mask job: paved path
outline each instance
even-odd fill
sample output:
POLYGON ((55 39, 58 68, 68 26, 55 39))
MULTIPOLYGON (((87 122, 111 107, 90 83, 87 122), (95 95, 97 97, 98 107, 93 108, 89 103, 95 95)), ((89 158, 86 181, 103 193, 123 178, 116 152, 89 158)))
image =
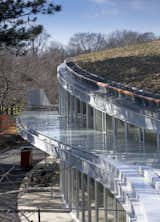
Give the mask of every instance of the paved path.
POLYGON ((51 170, 54 165, 53 164, 53 160, 50 156, 50 158, 47 158, 46 165, 43 160, 31 171, 27 178, 25 178, 20 189, 23 191, 19 194, 18 205, 18 210, 20 210, 27 209, 23 213, 19 213, 19 217, 21 222, 27 222, 31 221, 36 222, 72 222, 74 221, 70 213, 65 207, 64 203, 62 199, 62 195, 59 189, 59 180, 57 175, 55 174, 53 177, 53 170, 51 170), (40 219, 39 221, 38 214, 38 209, 40 209, 40 219), (25 193, 24 190, 25 186, 26 188, 27 186, 26 191, 25 193), (44 169, 45 169, 46 169, 47 167, 46 174, 44 169), (33 212, 26 212, 30 210, 33 212), (49 187, 48 184, 50 184, 51 185, 49 187), (53 178, 53 181, 50 180, 53 178), (51 184, 54 184, 53 187, 51 184), (36 180, 38 181, 33 181, 36 180), (51 176, 52 173, 52 177, 51 176))
MULTIPOLYGON (((17 212, 17 200, 19 192, 19 187, 21 184, 25 176, 26 172, 20 166, 20 155, 21 151, 20 148, 16 147, 12 148, 13 147, 9 147, 9 148, 4 150, 0 152, 0 222, 19 222, 19 218, 17 212)), ((43 157, 44 160, 44 153, 40 151, 36 148, 33 152, 33 156, 34 162, 33 160, 33 165, 40 161, 43 157)))

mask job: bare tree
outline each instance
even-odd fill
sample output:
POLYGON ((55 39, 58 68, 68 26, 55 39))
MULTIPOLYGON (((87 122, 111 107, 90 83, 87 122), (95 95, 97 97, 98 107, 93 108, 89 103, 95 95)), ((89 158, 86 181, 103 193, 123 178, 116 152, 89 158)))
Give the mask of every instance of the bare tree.
POLYGON ((42 33, 37 36, 37 38, 34 38, 30 40, 29 47, 26 48, 27 53, 30 53, 36 55, 40 55, 44 52, 46 51, 47 47, 48 40, 50 36, 46 31, 45 29, 42 33))
POLYGON ((19 79, 18 75, 16 75, 14 67, 16 66, 16 64, 13 56, 7 52, 5 50, 2 55, 2 53, 1 52, 0 61, 0 102, 0 112, 1 114, 6 112, 8 107, 11 107, 17 105, 15 104, 20 104, 21 98, 20 100, 19 91, 19 79))
POLYGON ((0 110, 1 114, 7 112, 8 107, 11 107, 16 105, 20 106, 25 104, 25 95, 27 90, 31 88, 42 88, 46 91, 49 98, 52 103, 56 103, 58 98, 57 93, 57 82, 56 78, 57 70, 57 66, 63 61, 65 56, 65 52, 63 48, 56 44, 52 45, 52 49, 51 47, 42 53, 39 54, 29 53, 23 56, 15 56, 11 54, 7 51, 0 54, 0 110))
POLYGON ((68 47, 68 51, 71 53, 69 54, 74 54, 85 53, 95 51, 101 50, 106 48, 106 42, 105 38, 102 34, 98 33, 91 33, 87 32, 89 33, 80 33, 74 34, 74 36, 70 38, 69 44, 68 47))
POLYGON ((110 48, 121 47, 125 46, 132 45, 145 42, 147 41, 151 41, 157 38, 153 35, 155 34, 151 32, 141 33, 143 34, 136 32, 132 31, 124 30, 121 31, 117 30, 108 35, 107 40, 107 47, 110 48))

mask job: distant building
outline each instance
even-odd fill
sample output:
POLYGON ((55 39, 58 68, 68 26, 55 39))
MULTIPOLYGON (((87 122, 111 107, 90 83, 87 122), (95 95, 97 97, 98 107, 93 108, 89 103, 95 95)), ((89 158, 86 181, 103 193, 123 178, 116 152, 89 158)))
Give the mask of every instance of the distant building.
POLYGON ((22 136, 35 146, 60 159, 60 183, 66 205, 71 208, 73 213, 78 220, 84 222, 123 222, 127 221, 144 222, 160 222, 160 128, 160 98, 154 98, 154 94, 149 96, 144 92, 133 88, 127 89, 114 82, 107 83, 98 76, 86 72, 73 63, 66 61, 58 67, 59 95, 59 114, 51 111, 25 111, 17 120, 17 125, 22 136))

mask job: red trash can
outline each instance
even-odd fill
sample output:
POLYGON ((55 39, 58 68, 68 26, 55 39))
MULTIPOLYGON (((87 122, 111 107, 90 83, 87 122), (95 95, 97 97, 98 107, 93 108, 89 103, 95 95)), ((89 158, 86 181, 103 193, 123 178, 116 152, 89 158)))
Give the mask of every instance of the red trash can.
POLYGON ((32 148, 23 148, 21 151, 21 167, 26 169, 30 169, 32 166, 32 148))

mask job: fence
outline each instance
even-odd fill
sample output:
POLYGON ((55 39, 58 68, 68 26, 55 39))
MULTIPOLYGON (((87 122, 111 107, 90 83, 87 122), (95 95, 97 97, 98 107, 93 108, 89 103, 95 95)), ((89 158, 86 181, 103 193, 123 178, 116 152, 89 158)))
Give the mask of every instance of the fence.
POLYGON ((18 115, 22 112, 23 108, 23 106, 7 106, 9 107, 4 106, 0 106, 0 114, 12 115, 10 116, 14 115, 18 115))

